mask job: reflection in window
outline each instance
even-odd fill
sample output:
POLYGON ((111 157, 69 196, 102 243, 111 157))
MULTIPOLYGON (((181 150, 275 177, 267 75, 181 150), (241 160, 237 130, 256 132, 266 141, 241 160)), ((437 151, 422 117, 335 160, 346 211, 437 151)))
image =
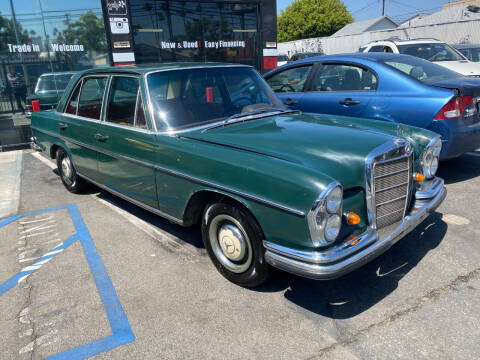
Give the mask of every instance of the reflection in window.
POLYGON ((166 130, 182 128, 219 120, 232 115, 266 107, 284 108, 282 104, 263 80, 254 69, 247 67, 220 67, 211 69, 180 70, 169 72, 162 72, 154 73, 148 76, 148 84, 153 107, 154 119, 158 130, 166 130))
POLYGON ((313 81, 312 88, 313 91, 371 91, 376 89, 377 79, 375 75, 369 70, 352 65, 334 64, 322 64, 319 68, 313 81))
POLYGON ((306 81, 312 67, 311 65, 307 66, 297 67, 290 69, 288 69, 276 74, 268 79, 267 81, 272 88, 276 92, 302 92, 306 81))
POLYGON ((106 121, 127 126, 134 126, 134 122, 139 82, 138 78, 114 76, 112 78, 109 96, 107 111, 106 121))
POLYGON ((137 63, 143 63, 163 61, 205 61, 238 62, 258 66, 259 57, 257 51, 258 44, 257 23, 257 4, 249 4, 193 2, 131 0, 130 5, 132 9, 132 23, 134 30, 134 38, 137 63), (238 41, 232 46, 217 46, 216 41, 238 41))
POLYGON ((89 77, 84 79, 79 100, 77 115, 80 116, 97 120, 99 120, 101 115, 102 103, 104 93, 107 80, 107 77, 89 77))

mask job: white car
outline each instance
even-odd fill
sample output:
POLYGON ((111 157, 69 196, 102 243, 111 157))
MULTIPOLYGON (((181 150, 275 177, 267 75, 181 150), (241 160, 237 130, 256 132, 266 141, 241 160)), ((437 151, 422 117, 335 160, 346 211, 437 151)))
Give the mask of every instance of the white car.
POLYGON ((425 59, 452 70, 465 76, 480 77, 480 65, 470 61, 462 54, 447 44, 438 40, 432 39, 400 40, 396 39, 394 40, 385 40, 372 42, 365 45, 359 49, 359 52, 385 52, 405 54, 425 59))
POLYGON ((287 64, 289 59, 287 55, 279 54, 277 57, 277 66, 281 66, 286 64, 286 62, 287 64))

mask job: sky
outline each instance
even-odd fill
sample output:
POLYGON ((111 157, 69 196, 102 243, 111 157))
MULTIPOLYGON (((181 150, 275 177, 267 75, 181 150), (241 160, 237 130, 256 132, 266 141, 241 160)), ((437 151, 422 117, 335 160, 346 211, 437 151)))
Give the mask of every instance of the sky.
MULTIPOLYGON (((441 10, 442 4, 450 2, 453 0, 385 0, 385 14, 397 22, 411 17, 420 12, 423 13, 429 13, 441 10)), ((382 12, 382 0, 342 0, 356 21, 361 21, 381 16, 382 12)), ((285 9, 293 0, 277 0, 277 10, 279 14, 281 9, 285 9)))

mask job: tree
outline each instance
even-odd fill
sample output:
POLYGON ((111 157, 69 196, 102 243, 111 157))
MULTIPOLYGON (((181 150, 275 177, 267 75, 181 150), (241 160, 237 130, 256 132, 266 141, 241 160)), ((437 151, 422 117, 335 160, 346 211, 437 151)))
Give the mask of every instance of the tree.
MULTIPOLYGON (((3 17, 0 12, 0 51, 2 52, 8 50, 8 44, 17 44, 17 41, 15 33, 15 29, 13 19, 9 19, 5 17, 3 17)), ((27 43, 28 41, 28 31, 23 29, 21 25, 17 23, 17 30, 20 44, 27 43)))
POLYGON ((62 32, 54 28, 54 34, 57 38, 56 41, 68 44, 82 44, 87 50, 94 51, 101 53, 106 52, 107 48, 103 18, 101 17, 97 17, 91 10, 86 13, 81 15, 78 21, 74 22, 70 22, 68 18, 64 21, 65 27, 62 32))
POLYGON ((329 36, 348 24, 353 22, 353 18, 341 0, 294 0, 286 9, 281 11, 280 15, 277 20, 278 37, 278 41, 282 42, 308 38, 329 36))
MULTIPOLYGON (((56 28, 53 29, 54 42, 61 44, 66 44, 70 45, 77 44, 83 45, 91 62, 93 55, 92 51, 99 53, 107 53, 107 47, 103 17, 97 17, 91 10, 86 13, 79 16, 79 21, 71 22, 69 17, 67 16, 64 22, 65 28, 61 31, 56 28)), ((78 62, 86 54, 79 52, 56 53, 57 58, 70 69, 77 68, 78 62)))

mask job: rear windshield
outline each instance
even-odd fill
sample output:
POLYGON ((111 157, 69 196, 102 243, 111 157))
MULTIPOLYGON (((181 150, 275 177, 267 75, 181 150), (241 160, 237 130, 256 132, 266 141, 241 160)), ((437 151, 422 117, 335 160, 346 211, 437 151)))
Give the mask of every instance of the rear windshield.
POLYGON ((463 76, 462 75, 444 67, 419 58, 403 56, 396 56, 381 61, 385 64, 404 73, 409 76, 424 83, 431 83, 448 80, 463 76))
POLYGON ((430 61, 448 61, 465 60, 460 54, 447 44, 441 43, 421 43, 419 44, 413 44, 397 45, 400 53, 417 57, 430 61))
POLYGON ((68 84, 69 81, 73 74, 61 74, 59 75, 45 75, 40 77, 37 84, 36 91, 61 90, 64 90, 68 84))
POLYGON ((148 85, 153 108, 155 122, 158 130, 169 130, 180 129, 204 124, 221 120, 233 115, 253 111, 260 108, 284 108, 283 105, 263 79, 253 68, 243 67, 217 67, 215 68, 206 68, 168 71, 153 73, 148 76, 148 85))

